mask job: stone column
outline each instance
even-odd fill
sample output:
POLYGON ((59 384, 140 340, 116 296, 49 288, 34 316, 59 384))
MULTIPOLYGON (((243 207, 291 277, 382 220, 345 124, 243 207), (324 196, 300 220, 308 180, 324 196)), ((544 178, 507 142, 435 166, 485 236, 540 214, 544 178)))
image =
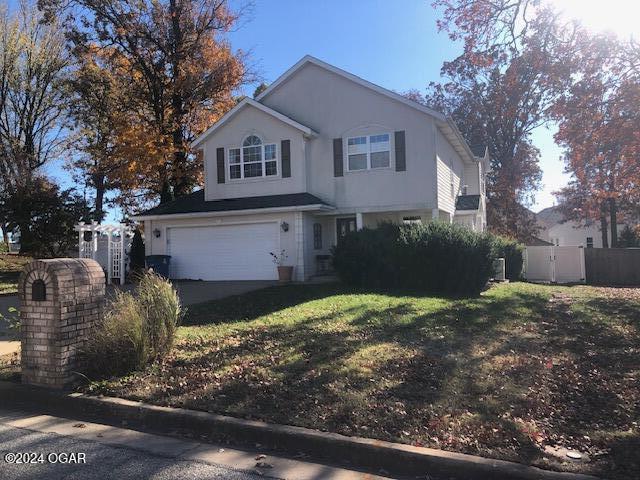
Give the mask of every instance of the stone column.
POLYGON ((62 258, 64 259, 37 260, 29 264, 21 274, 19 284, 22 355, 21 363, 23 383, 54 388, 65 388, 79 379, 75 372, 83 371, 81 349, 94 324, 100 319, 105 297, 105 280, 102 268, 95 260, 62 258))

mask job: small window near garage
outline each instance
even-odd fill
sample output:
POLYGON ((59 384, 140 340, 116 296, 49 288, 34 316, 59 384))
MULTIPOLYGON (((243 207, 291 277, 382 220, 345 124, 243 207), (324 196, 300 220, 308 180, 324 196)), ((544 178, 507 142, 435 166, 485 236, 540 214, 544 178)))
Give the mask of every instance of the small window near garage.
POLYGON ((404 224, 421 224, 421 217, 419 216, 404 216, 402 220, 404 224))
POLYGON ((593 237, 586 237, 586 244, 587 248, 593 248, 594 244, 593 239, 593 237))
POLYGON ((313 235, 314 249, 318 250, 322 249, 322 225, 319 223, 314 223, 313 228, 313 235))

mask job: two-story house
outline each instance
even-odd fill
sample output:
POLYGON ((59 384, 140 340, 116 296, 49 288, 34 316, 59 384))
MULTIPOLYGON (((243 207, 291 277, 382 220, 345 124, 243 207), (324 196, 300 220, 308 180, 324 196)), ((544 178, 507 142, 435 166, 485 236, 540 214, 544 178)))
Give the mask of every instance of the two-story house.
POLYGON ((133 218, 144 223, 147 254, 171 254, 171 277, 210 280, 253 280, 278 278, 269 252, 286 252, 285 264, 294 266, 294 278, 303 281, 325 268, 330 249, 346 233, 364 227, 375 227, 380 221, 407 222, 427 222, 435 219, 461 223, 479 232, 485 229, 485 177, 490 164, 484 148, 474 154, 452 121, 440 113, 310 56, 306 56, 281 76, 254 100, 245 98, 193 142, 194 149, 203 151, 205 188, 144 212, 133 218))

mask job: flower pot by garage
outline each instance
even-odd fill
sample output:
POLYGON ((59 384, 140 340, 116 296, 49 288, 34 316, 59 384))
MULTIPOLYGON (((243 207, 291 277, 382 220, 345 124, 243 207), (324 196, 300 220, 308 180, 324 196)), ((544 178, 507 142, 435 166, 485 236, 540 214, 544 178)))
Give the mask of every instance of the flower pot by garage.
POLYGON ((290 282, 292 279, 293 270, 293 266, 277 266, 279 281, 282 282, 290 282))

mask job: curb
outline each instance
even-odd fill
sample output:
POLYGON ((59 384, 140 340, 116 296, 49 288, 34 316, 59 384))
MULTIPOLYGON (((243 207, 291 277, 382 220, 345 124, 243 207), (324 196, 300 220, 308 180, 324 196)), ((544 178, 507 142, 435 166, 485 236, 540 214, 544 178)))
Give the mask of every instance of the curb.
POLYGON ((0 381, 0 396, 3 405, 37 409, 73 418, 86 417, 108 424, 146 427, 156 431, 171 432, 181 431, 196 436, 205 436, 213 440, 249 445, 259 444, 266 448, 306 454, 315 459, 329 459, 335 462, 344 462, 356 468, 378 472, 383 470, 392 475, 424 476, 425 474, 463 479, 526 480, 597 480, 596 476, 550 471, 517 463, 434 449, 324 432, 300 427, 273 424, 178 408, 164 407, 110 397, 100 397, 77 393, 67 393, 0 381))

